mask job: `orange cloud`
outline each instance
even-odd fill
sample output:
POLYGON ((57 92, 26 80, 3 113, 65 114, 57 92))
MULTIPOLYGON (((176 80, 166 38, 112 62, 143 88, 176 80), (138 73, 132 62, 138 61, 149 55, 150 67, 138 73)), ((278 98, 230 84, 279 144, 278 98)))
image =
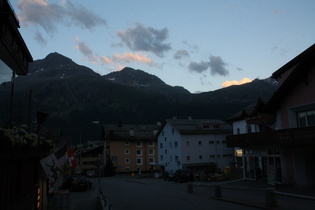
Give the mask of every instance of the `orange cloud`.
POLYGON ((129 52, 121 54, 115 53, 113 57, 113 60, 124 62, 126 62, 128 63, 136 61, 136 62, 150 64, 148 65, 153 65, 153 63, 152 59, 148 58, 147 55, 142 55, 139 53, 134 54, 129 52))
POLYGON ((234 80, 232 81, 226 81, 220 85, 223 87, 228 87, 234 85, 241 85, 243 84, 252 82, 254 80, 252 80, 248 78, 244 78, 239 81, 234 80))
POLYGON ((100 58, 103 63, 109 64, 113 64, 114 63, 113 60, 107 57, 101 56, 100 58))

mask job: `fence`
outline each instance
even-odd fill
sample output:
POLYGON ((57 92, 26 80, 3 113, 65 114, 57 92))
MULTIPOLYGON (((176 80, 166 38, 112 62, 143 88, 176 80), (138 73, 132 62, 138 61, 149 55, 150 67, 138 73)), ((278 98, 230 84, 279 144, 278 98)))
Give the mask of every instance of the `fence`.
POLYGON ((300 207, 305 207, 306 210, 308 205, 312 209, 315 205, 315 197, 306 195, 302 195, 293 193, 289 193, 278 191, 274 188, 266 187, 268 188, 259 188, 241 187, 229 186, 213 185, 209 185, 195 184, 189 183, 187 186, 187 192, 206 195, 212 197, 216 199, 227 201, 239 204, 261 208, 266 208, 282 207, 290 209, 293 207, 299 208, 300 207))
POLYGON ((101 188, 99 189, 100 191, 100 195, 98 196, 100 208, 100 210, 113 210, 113 209, 110 203, 109 203, 107 198, 101 188))

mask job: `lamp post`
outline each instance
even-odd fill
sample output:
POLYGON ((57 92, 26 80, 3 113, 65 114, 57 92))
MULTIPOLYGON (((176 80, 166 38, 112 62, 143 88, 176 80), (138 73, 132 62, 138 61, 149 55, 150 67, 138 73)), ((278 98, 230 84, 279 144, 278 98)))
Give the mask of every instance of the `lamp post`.
POLYGON ((93 121, 91 122, 90 122, 84 125, 81 130, 80 133, 80 175, 82 175, 82 167, 83 163, 81 158, 82 152, 82 144, 81 146, 82 138, 82 132, 84 129, 85 128, 89 125, 92 124, 99 124, 99 121, 93 121))

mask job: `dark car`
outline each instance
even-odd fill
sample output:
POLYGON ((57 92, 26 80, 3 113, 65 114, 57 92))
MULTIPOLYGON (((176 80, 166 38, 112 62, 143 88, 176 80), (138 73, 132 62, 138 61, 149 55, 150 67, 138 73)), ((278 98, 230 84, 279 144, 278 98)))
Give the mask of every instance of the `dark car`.
POLYGON ((168 180, 172 181, 175 174, 173 171, 167 171, 169 172, 164 172, 163 176, 164 180, 168 180))
POLYGON ((91 185, 91 183, 86 180, 88 179, 81 177, 72 177, 70 180, 70 189, 73 191, 86 191, 91 185))
POLYGON ((186 169, 180 169, 176 171, 173 177, 173 180, 176 182, 193 182, 194 180, 194 172, 193 174, 192 170, 186 169))

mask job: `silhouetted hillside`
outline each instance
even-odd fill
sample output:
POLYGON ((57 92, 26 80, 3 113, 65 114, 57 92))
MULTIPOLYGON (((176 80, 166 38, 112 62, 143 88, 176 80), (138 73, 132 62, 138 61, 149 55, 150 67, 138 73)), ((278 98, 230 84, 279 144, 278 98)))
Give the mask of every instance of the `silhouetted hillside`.
MULTIPOLYGON (((158 78, 143 71, 126 68, 118 72, 113 72, 105 76, 101 76, 85 66, 78 65, 71 60, 57 53, 51 53, 45 59, 37 60, 30 64, 29 75, 25 76, 19 76, 16 81, 13 120, 18 124, 27 124, 31 112, 31 119, 36 121, 36 111, 44 111, 50 114, 44 126, 57 127, 62 127, 64 135, 69 135, 73 137, 73 142, 78 141, 80 133, 83 135, 83 139, 100 138, 95 136, 89 136, 94 127, 100 130, 100 126, 93 125, 81 133, 83 127, 89 122, 97 120, 104 124, 109 123, 154 123, 175 116, 179 118, 186 118, 190 116, 194 118, 215 118, 224 120, 234 113, 261 97, 270 97, 277 87, 266 80, 256 80, 251 83, 239 86, 233 86, 213 91, 196 94, 192 94, 182 87, 171 87, 158 78)), ((11 83, 3 83, 0 89, 2 111, 0 117, 5 123, 8 119, 11 83)))

